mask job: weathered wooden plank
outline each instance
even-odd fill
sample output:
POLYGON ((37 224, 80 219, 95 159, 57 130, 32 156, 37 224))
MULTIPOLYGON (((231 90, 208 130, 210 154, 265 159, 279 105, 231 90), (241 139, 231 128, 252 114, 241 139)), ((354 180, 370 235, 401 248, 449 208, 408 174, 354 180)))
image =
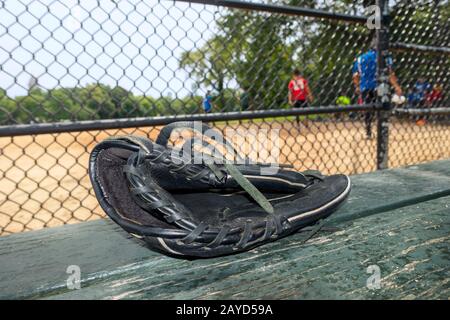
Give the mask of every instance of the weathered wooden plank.
POLYGON ((411 165, 404 168, 408 169, 426 171, 447 176, 450 176, 450 164, 449 159, 445 160, 442 160, 432 161, 418 165, 411 165))
POLYGON ((450 160, 441 160, 424 164, 388 170, 379 171, 367 174, 352 176, 352 189, 351 194, 347 201, 334 215, 329 218, 329 222, 338 222, 347 221, 401 207, 414 204, 448 195, 450 195, 450 160))
POLYGON ((68 265, 79 265, 82 269, 84 275, 96 278, 103 278, 103 270, 113 270, 118 267, 145 259, 151 255, 156 261, 161 257, 150 253, 148 249, 140 246, 116 225, 107 219, 87 223, 51 228, 40 231, 28 232, 4 237, 0 237, 0 298, 7 299, 26 297, 51 291, 57 291, 59 287, 66 287, 65 283, 68 276, 66 272, 68 265))
MULTIPOLYGON (((274 248, 288 248, 292 246, 298 246, 299 238, 295 236, 259 248, 247 254, 198 262, 194 262, 172 259, 150 251, 138 245, 108 219, 93 222, 48 229, 41 231, 23 233, 0 238, 0 298, 12 298, 46 296, 67 290, 65 283, 67 277, 66 270, 69 265, 79 265, 82 272, 83 285, 88 286, 94 283, 105 281, 109 278, 114 279, 134 268, 140 269, 147 264, 150 267, 157 266, 169 273, 177 269, 196 274, 198 264, 204 264, 210 268, 220 267, 228 261, 239 263, 242 259, 258 260, 260 265, 270 265, 285 257, 270 254, 274 248), (264 251, 271 258, 267 260, 254 255, 264 251)), ((364 217, 409 203, 415 203, 450 193, 450 161, 446 160, 403 169, 389 170, 352 177, 354 187, 347 204, 342 207, 330 221, 336 225, 345 225, 356 218, 364 217)), ((189 277, 183 281, 192 284, 189 277)), ((161 281, 156 287, 165 286, 161 281)), ((154 274, 158 276, 158 273, 149 272, 150 277, 154 274)), ((334 235, 326 240, 330 242, 334 235)))
POLYGON ((156 263, 152 259, 136 264, 133 268, 94 284, 88 284, 82 289, 41 298, 62 299, 218 299, 258 299, 271 298, 306 299, 310 298, 351 299, 410 299, 419 298, 450 299, 450 197, 444 197, 416 205, 382 213, 346 223, 339 232, 329 235, 323 235, 302 245, 300 241, 301 235, 297 235, 238 256, 232 256, 210 260, 182 261, 175 263, 168 259, 156 263), (380 289, 368 290, 366 283, 369 276, 366 269, 372 264, 380 268, 380 289))

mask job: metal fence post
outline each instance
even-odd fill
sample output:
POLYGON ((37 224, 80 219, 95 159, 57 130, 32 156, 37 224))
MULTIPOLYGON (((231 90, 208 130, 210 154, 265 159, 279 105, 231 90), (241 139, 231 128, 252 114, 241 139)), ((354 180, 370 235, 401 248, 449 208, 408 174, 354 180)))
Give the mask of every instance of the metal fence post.
POLYGON ((389 54, 389 9, 387 0, 376 0, 376 5, 379 7, 381 16, 380 19, 380 28, 376 28, 377 50, 377 80, 378 86, 377 105, 382 107, 377 112, 377 150, 376 154, 377 160, 377 170, 388 168, 388 154, 389 132, 389 119, 391 112, 391 105, 389 95, 389 77, 386 60, 389 54))

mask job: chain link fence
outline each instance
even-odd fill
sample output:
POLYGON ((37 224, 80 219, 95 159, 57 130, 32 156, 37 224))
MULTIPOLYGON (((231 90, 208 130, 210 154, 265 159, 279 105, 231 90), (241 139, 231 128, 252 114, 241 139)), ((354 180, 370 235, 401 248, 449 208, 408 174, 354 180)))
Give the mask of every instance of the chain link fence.
POLYGON ((13 0, 0 3, 0 235, 95 219, 104 216, 94 196, 87 174, 88 156, 94 145, 110 135, 133 134, 155 138, 163 125, 175 120, 203 120, 224 132, 232 127, 247 143, 237 145, 238 150, 257 161, 289 164, 298 170, 317 169, 327 174, 339 172, 353 174, 450 157, 450 108, 448 91, 450 87, 450 6, 448 1, 345 1, 216 1, 206 0, 186 1, 128 0, 70 1, 13 0), (392 82, 393 73, 406 100, 401 106, 389 102, 396 90, 395 84, 387 93, 372 90, 369 77, 377 78, 376 85, 392 82), (272 159, 264 138, 248 132, 263 132, 277 131, 280 143, 278 159, 272 159), (367 57, 370 52, 383 53, 373 60, 367 57), (381 19, 374 18, 380 8, 381 19))

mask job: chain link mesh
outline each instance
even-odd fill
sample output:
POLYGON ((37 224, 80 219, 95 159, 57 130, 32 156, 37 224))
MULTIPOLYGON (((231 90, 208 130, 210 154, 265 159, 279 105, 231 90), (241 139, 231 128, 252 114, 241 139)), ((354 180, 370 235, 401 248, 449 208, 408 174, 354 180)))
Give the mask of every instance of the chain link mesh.
MULTIPOLYGON (((224 132, 230 128, 238 129, 247 144, 237 146, 238 150, 258 161, 291 164, 296 170, 316 169, 328 174, 340 172, 350 174, 369 172, 377 169, 377 112, 356 111, 313 113, 307 115, 269 116, 265 111, 291 109, 288 100, 288 86, 295 68, 307 79, 313 99, 308 104, 312 107, 338 107, 347 110, 347 105, 363 104, 353 85, 354 60, 369 49, 375 31, 368 28, 364 19, 356 19, 369 14, 374 1, 284 1, 250 2, 294 6, 356 17, 353 21, 344 21, 347 16, 333 18, 310 14, 292 15, 176 1, 114 1, 110 0, 80 1, 13 0, 0 2, 0 130, 9 129, 0 138, 0 235, 95 219, 105 216, 95 199, 87 174, 88 156, 94 145, 110 135, 135 134, 155 138, 162 126, 131 127, 134 118, 198 114, 204 113, 204 98, 211 95, 212 112, 224 114, 209 124, 224 132), (129 129, 77 130, 75 125, 87 120, 130 119, 129 129), (247 135, 248 131, 265 132, 278 129, 280 157, 271 159, 263 139, 247 135), (74 123, 73 132, 48 133, 39 124, 63 123, 74 123), (232 112, 243 114, 239 120, 228 121, 226 115, 232 112), (31 128, 34 134, 24 135, 19 132, 24 127, 31 128), (248 116, 256 112, 263 112, 260 117, 248 116), (370 122, 370 136, 367 131, 370 122)), ((394 108, 389 116, 388 165, 394 167, 450 157, 449 85, 450 9, 448 1, 390 1, 391 19, 389 31, 394 70, 407 100, 405 104, 394 108)))

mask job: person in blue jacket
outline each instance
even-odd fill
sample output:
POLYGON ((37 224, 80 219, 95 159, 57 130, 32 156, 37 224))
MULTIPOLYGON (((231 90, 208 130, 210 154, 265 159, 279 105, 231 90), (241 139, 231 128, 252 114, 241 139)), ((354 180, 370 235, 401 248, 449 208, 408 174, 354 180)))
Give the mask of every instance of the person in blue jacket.
POLYGON ((207 92, 204 99, 203 100, 203 106, 205 113, 210 113, 212 111, 213 107, 213 96, 212 96, 210 91, 207 91, 207 92))
MULTIPOLYGON (((377 62, 376 39, 374 38, 371 43, 370 49, 356 58, 353 65, 353 80, 356 95, 361 98, 363 104, 371 104, 376 102, 377 94, 376 90, 377 88, 377 62)), ((386 61, 389 71, 389 81, 398 96, 402 96, 402 90, 392 69, 392 58, 388 57, 386 61)), ((372 126, 373 112, 368 110, 365 115, 365 119, 366 134, 368 139, 371 139, 372 135, 372 126)))

